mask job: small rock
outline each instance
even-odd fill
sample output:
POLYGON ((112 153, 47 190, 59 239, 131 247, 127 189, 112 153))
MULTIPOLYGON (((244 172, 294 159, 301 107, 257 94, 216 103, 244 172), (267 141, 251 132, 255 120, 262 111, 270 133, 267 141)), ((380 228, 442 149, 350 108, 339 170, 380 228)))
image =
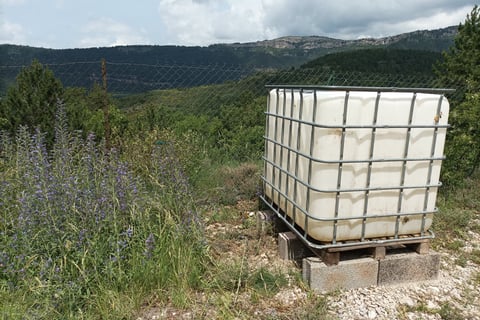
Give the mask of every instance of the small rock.
POLYGON ((440 289, 437 287, 432 286, 431 288, 430 286, 430 291, 434 294, 438 294, 440 293, 440 289))
POLYGON ((415 302, 412 298, 408 296, 403 296, 405 297, 400 298, 399 303, 403 305, 405 305, 409 307, 414 307, 416 303, 415 302))
POLYGON ((439 307, 439 305, 435 302, 431 300, 427 301, 427 305, 426 303, 428 309, 438 309, 439 307))
POLYGON ((375 319, 377 316, 377 312, 374 310, 369 310, 368 313, 368 318, 371 319, 375 319))

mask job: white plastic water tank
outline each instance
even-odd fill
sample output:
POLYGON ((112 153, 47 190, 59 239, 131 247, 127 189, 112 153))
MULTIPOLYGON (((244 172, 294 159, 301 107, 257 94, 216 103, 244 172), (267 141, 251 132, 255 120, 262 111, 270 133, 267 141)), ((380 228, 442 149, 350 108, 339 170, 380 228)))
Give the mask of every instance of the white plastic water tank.
POLYGON ((331 242, 424 234, 430 228, 435 207, 446 132, 448 125, 449 103, 442 93, 424 93, 398 89, 338 88, 298 88, 281 87, 270 90, 267 111, 264 182, 264 195, 281 211, 288 215, 292 225, 301 227, 311 238, 321 242, 331 242))

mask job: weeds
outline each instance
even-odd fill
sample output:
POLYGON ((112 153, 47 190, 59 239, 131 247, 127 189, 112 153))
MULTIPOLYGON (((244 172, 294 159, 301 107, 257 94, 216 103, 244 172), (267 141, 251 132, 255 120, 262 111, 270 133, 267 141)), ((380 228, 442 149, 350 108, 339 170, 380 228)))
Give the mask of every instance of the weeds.
POLYGON ((480 265, 480 249, 476 249, 472 251, 470 255, 470 260, 474 263, 478 265, 480 265))
POLYGON ((480 286, 480 271, 477 271, 472 279, 474 283, 476 286, 480 286))
POLYGON ((263 295, 272 296, 278 292, 280 288, 287 286, 288 282, 287 278, 283 273, 279 272, 272 272, 267 269, 263 267, 253 272, 249 280, 250 284, 255 290, 263 295))
POLYGON ((478 229, 478 224, 473 223, 478 217, 478 213, 479 203, 477 198, 479 178, 477 172, 474 176, 466 180, 464 187, 454 190, 450 189, 441 194, 438 199, 439 209, 439 213, 434 217, 433 224, 433 228, 436 232, 436 238, 434 244, 448 249, 454 251, 458 251, 465 240, 468 240, 468 231, 478 229))
POLYGON ((135 175, 132 165, 122 160, 122 155, 117 151, 106 152, 102 146, 97 144, 92 134, 85 139, 67 131, 62 106, 57 115, 55 144, 51 150, 47 150, 44 135, 38 130, 31 134, 25 127, 20 128, 14 140, 2 135, 0 202, 0 240, 3 248, 0 257, 0 298, 3 302, 0 308, 0 314, 5 315, 20 313, 27 318, 82 318, 89 314, 101 318, 114 318, 125 311, 124 306, 140 305, 142 293, 161 288, 170 292, 184 291, 199 285, 199 280, 206 263, 206 247, 202 235, 200 219, 189 195, 188 181, 183 177, 172 149, 162 153, 154 148, 149 165, 153 169, 151 177, 157 187, 145 187, 153 184, 135 175))
POLYGON ((312 292, 307 299, 308 303, 302 308, 287 318, 292 319, 299 319, 297 320, 303 319, 307 320, 308 319, 324 319, 326 320, 335 318, 328 314, 328 304, 326 296, 318 295, 312 292))
POLYGON ((450 303, 446 302, 441 305, 440 310, 438 310, 438 313, 443 320, 452 320, 463 319, 464 317, 461 311, 450 303))
POLYGON ((259 165, 252 163, 243 163, 239 165, 223 165, 215 169, 208 178, 209 180, 209 190, 206 196, 212 203, 218 203, 224 205, 233 205, 240 200, 249 200, 258 196, 260 188, 260 169, 259 165))

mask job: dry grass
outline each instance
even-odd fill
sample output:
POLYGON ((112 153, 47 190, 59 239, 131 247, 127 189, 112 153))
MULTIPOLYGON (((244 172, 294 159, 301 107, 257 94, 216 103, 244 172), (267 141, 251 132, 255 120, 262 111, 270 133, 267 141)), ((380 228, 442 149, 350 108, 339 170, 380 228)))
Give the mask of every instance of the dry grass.
MULTIPOLYGON (((172 304, 162 307, 153 305, 145 308, 138 318, 143 319, 152 319, 152 314, 159 319, 295 319, 328 319, 326 312, 326 298, 322 296, 311 293, 301 279, 301 271, 294 262, 282 260, 279 256, 276 237, 271 234, 260 234, 256 227, 256 215, 250 213, 257 209, 257 200, 240 201, 237 205, 222 209, 222 219, 209 219, 210 223, 205 227, 212 258, 212 262, 208 272, 204 276, 203 290, 191 293, 189 307, 184 310, 174 308, 172 304)), ((219 214, 211 211, 209 215, 219 214)))

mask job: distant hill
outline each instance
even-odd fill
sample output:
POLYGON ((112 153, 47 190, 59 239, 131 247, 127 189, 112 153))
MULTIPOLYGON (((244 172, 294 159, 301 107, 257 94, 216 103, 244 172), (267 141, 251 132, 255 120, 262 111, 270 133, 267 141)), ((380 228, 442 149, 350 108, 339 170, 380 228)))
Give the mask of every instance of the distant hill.
POLYGON ((450 47, 459 27, 453 26, 441 29, 416 31, 393 36, 375 39, 369 38, 354 40, 343 40, 317 36, 288 36, 275 39, 247 43, 217 44, 206 47, 164 46, 124 46, 97 48, 75 49, 48 49, 4 44, 0 46, 0 65, 28 65, 35 58, 44 63, 56 64, 83 61, 96 61, 104 58, 110 62, 156 64, 168 63, 173 64, 202 65, 218 64, 241 65, 259 67, 289 67, 295 64, 299 65, 317 57, 331 53, 352 50, 383 47, 390 48, 433 51, 440 52, 450 47))
POLYGON ((433 75, 433 65, 443 57, 440 52, 417 50, 409 50, 390 48, 377 48, 373 49, 366 49, 329 54, 313 60, 301 66, 301 68, 310 68, 326 70, 364 72, 379 74, 414 74, 433 75))
POLYGON ((257 52, 265 52, 275 57, 279 57, 285 61, 287 66, 299 66, 310 60, 329 54, 348 51, 355 51, 361 49, 383 48, 441 52, 453 45, 455 36, 458 30, 457 26, 433 30, 421 30, 388 37, 378 38, 367 38, 355 40, 344 40, 318 36, 290 36, 269 40, 246 43, 238 43, 222 45, 215 45, 220 47, 224 46, 232 48, 243 54, 257 52))
MULTIPOLYGON (((416 31, 393 36, 375 39, 342 40, 318 36, 292 36, 275 39, 247 43, 217 44, 206 47, 162 46, 123 46, 103 48, 69 49, 48 49, 4 44, 0 46, 0 95, 13 80, 22 66, 29 65, 33 59, 38 59, 41 63, 48 64, 66 86, 88 86, 99 79, 98 70, 94 73, 79 62, 98 62, 104 57, 108 63, 138 65, 138 67, 126 69, 124 65, 109 65, 109 76, 119 83, 127 84, 132 92, 140 92, 154 89, 195 86, 221 82, 227 80, 235 80, 248 74, 263 69, 284 69, 301 66, 310 61, 329 54, 375 48, 402 49, 440 52, 450 47, 453 43, 457 30, 456 26, 441 29, 416 31), (213 66, 235 66, 235 72, 225 73, 223 77, 215 78, 205 77, 205 69, 190 68, 186 71, 181 66, 203 66, 207 68, 213 66), (151 66, 162 66, 167 66, 162 69, 152 70, 151 66), (68 69, 62 68, 63 64, 69 64, 68 69), (185 78, 194 79, 186 83, 185 78)), ((422 54, 416 53, 418 58, 422 54)))

